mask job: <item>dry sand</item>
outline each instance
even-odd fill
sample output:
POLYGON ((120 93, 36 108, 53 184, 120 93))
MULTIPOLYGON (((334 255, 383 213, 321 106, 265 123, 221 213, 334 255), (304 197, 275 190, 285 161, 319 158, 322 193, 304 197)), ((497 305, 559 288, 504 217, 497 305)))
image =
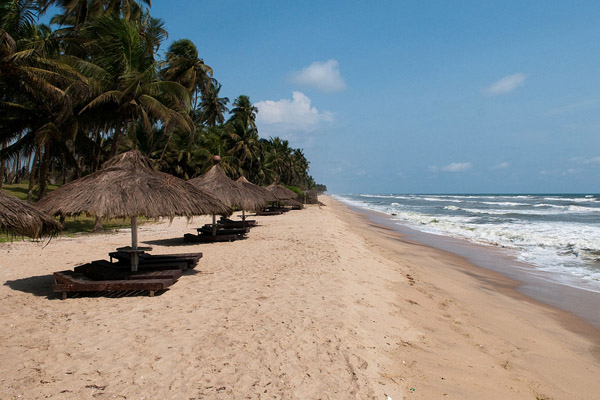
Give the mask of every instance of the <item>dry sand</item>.
POLYGON ((61 300, 50 292, 53 272, 96 259, 107 258, 107 253, 129 242, 129 230, 113 234, 54 238, 49 244, 29 241, 0 244, 0 320, 0 399, 79 399, 96 397, 102 399, 388 399, 567 399, 598 399, 600 394, 599 333, 571 316, 515 295, 511 282, 495 274, 471 266, 458 257, 402 240, 397 234, 372 224, 330 198, 323 197, 326 207, 312 206, 280 216, 258 217, 261 226, 253 229, 246 240, 231 243, 185 245, 179 238, 210 219, 201 217, 188 225, 185 219, 141 226, 139 240, 154 247, 154 253, 204 252, 195 274, 184 275, 172 288, 157 297, 83 297, 61 300))

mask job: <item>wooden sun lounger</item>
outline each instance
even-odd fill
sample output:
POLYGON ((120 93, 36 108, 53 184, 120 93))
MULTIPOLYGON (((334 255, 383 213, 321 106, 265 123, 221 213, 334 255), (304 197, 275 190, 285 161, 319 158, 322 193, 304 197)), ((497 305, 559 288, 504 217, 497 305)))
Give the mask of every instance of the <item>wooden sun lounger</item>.
POLYGON ((155 292, 166 289, 174 283, 173 279, 168 278, 146 279, 105 280, 93 280, 81 273, 70 271, 62 271, 53 273, 54 280, 53 291, 62 293, 62 299, 67 299, 67 292, 103 292, 126 291, 148 291, 150 296, 154 296, 155 292))
POLYGON ((191 234, 184 234, 184 241, 189 242, 207 243, 232 241, 241 239, 245 238, 243 234, 219 234, 214 236, 211 234, 206 234, 202 233, 197 235, 191 234))
MULTIPOLYGON (((203 254, 199 252, 200 253, 188 253, 170 254, 158 255, 146 253, 139 254, 139 269, 168 269, 163 267, 164 264, 177 263, 183 263, 181 269, 191 269, 195 268, 203 254)), ((120 264, 129 265, 131 261, 129 253, 117 251, 109 253, 111 260, 116 259, 120 264)))
POLYGON ((250 228, 256 226, 256 220, 235 221, 228 219, 220 219, 218 222, 218 226, 222 226, 225 228, 246 228, 246 227, 250 228))
MULTIPOLYGON (((216 235, 223 235, 240 234, 244 234, 249 232, 249 227, 233 228, 221 228, 217 225, 216 235)), ((197 230, 199 234, 208 234, 212 235, 212 229, 211 225, 205 225, 197 230)))
POLYGON ((98 260, 90 263, 75 267, 74 271, 82 274, 91 279, 98 280, 121 280, 144 279, 172 279, 175 283, 182 275, 182 270, 179 264, 172 264, 169 270, 165 265, 165 269, 152 270, 140 270, 132 272, 129 265, 126 266, 109 262, 105 260, 98 260))
POLYGON ((280 210, 262 210, 256 212, 256 215, 261 216, 282 215, 284 211, 280 210))

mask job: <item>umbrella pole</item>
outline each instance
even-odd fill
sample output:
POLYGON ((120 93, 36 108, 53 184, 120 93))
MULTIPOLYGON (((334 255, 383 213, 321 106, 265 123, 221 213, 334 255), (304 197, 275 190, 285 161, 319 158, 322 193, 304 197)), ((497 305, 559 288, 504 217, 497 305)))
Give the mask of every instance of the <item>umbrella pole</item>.
POLYGON ((216 216, 214 213, 212 216, 213 225, 212 226, 212 236, 216 236, 217 227, 216 222, 216 216))
POLYGON ((137 216, 131 217, 131 228, 132 244, 131 246, 133 251, 131 254, 131 267, 132 271, 137 271, 139 263, 138 254, 135 250, 137 250, 138 241, 137 234, 137 216))
POLYGON ((245 221, 245 211, 246 210, 242 209, 242 221, 245 221))

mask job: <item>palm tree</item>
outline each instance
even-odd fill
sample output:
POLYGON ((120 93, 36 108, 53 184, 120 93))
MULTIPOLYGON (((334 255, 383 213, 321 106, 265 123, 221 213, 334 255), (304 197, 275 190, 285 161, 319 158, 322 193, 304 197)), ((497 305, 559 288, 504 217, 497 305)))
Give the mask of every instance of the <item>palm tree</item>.
POLYGON ((283 140, 278 137, 274 137, 269 140, 268 151, 266 155, 266 161, 270 168, 275 173, 278 180, 283 183, 289 183, 289 172, 291 165, 290 159, 292 151, 287 140, 283 140))
MULTIPOLYGON (((105 0, 104 2, 106 5, 106 11, 114 13, 116 15, 121 15, 124 19, 129 20, 137 20, 141 17, 143 13, 143 9, 137 1, 133 0, 105 0)), ((147 6, 151 6, 151 0, 142 0, 142 3, 146 4, 147 6)))
MULTIPOLYGON (((10 145, 4 149, 0 155, 0 160, 11 158, 15 160, 24 155, 35 154, 32 172, 36 167, 41 196, 46 190, 46 177, 51 161, 58 149, 64 152, 73 131, 74 123, 72 112, 73 90, 79 84, 84 85, 85 79, 72 68, 62 61, 56 46, 51 45, 49 27, 33 23, 37 17, 38 3, 33 1, 12 1, 2 0, 0 5, 0 84, 2 91, 0 106, 0 141, 10 145)), ((33 185, 33 174, 30 172, 30 189, 33 185)))
MULTIPOLYGON (((55 6, 61 9, 62 13, 56 15, 51 19, 51 23, 61 25, 67 29, 62 32, 71 31, 76 31, 89 21, 106 14, 111 13, 116 16, 120 16, 128 20, 140 20, 145 12, 142 7, 136 0, 43 0, 38 2, 41 6, 41 11, 45 12, 51 6, 55 6)), ((148 0, 142 0, 142 3, 150 7, 152 1, 148 0)))
POLYGON ((202 113, 202 121, 208 126, 213 127, 224 122, 224 113, 228 112, 227 104, 230 100, 226 97, 219 97, 219 93, 221 89, 221 84, 214 82, 209 87, 207 93, 204 94, 200 105, 200 109, 202 113))
POLYGON ((187 88, 194 100, 191 108, 195 110, 198 104, 199 94, 203 97, 210 96, 209 92, 213 83, 212 78, 213 72, 212 68, 204 63, 203 59, 199 58, 198 51, 193 42, 187 39, 183 39, 175 41, 171 44, 166 55, 165 67, 160 71, 165 79, 177 82, 187 88))
POLYGON ((309 163, 306 158, 304 154, 302 149, 293 149, 291 154, 290 161, 290 180, 291 178, 290 184, 300 187, 305 188, 309 188, 310 177, 308 174, 309 167, 309 163))
POLYGON ((250 127, 244 125, 237 121, 227 125, 229 146, 228 155, 232 156, 238 163, 236 176, 231 177, 235 179, 242 175, 249 176, 254 178, 254 172, 259 163, 260 157, 262 150, 257 132, 250 127))
POLYGON ((259 138, 256 123, 257 109, 244 94, 235 99, 231 116, 224 126, 229 98, 220 96, 221 85, 212 76, 214 71, 199 58, 197 47, 187 39, 176 41, 169 48, 164 62, 157 62, 156 54, 167 35, 163 22, 151 16, 146 6, 150 7, 150 0, 0 0, 0 176, 7 160, 14 159, 11 169, 15 172, 20 164, 30 168, 30 186, 37 182, 43 194, 47 176, 62 174, 63 182, 71 175, 79 176, 100 167, 101 162, 114 155, 123 147, 136 147, 158 159, 162 168, 183 177, 191 177, 209 165, 213 154, 222 156, 222 166, 231 177, 243 175, 256 182, 270 183, 275 176, 285 183, 300 185, 313 181, 308 174, 308 162, 301 150, 291 148, 288 142, 277 138, 267 140, 259 138), (62 11, 51 20, 62 25, 56 32, 36 23, 39 12, 47 10, 50 5, 58 6, 62 11))
POLYGON ((257 129, 255 121, 258 110, 250 101, 249 97, 246 95, 239 95, 233 103, 234 108, 231 110, 232 114, 228 122, 237 122, 257 132, 257 129))
POLYGON ((93 72, 93 79, 101 89, 85 106, 80 113, 85 114, 99 109, 109 112, 112 117, 111 125, 114 131, 110 156, 117 155, 121 139, 126 129, 134 129, 135 122, 140 120, 146 132, 150 133, 154 122, 159 120, 169 134, 175 126, 188 131, 192 130, 193 124, 188 114, 189 106, 189 94, 183 86, 175 82, 158 80, 157 63, 154 58, 155 42, 142 32, 143 27, 140 23, 112 16, 103 16, 91 22, 86 28, 86 37, 93 49, 92 60, 97 67, 93 72))

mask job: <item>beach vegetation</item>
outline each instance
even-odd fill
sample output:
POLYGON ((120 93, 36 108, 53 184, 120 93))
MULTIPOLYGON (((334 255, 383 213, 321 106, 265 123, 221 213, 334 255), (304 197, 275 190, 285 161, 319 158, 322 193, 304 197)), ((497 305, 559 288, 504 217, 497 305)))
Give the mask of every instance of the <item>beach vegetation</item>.
MULTIPOLYGON (((96 225, 96 218, 91 216, 81 215, 76 217, 65 217, 63 224, 63 228, 61 234, 65 236, 72 236, 75 234, 83 232, 93 232, 96 225)), ((28 182, 13 184, 5 184, 2 189, 5 193, 23 200, 27 200, 28 192, 28 182)), ((110 219, 106 219, 102 221, 102 228, 106 231, 113 231, 117 229, 130 228, 130 220, 122 218, 114 218, 110 219)), ((0 242, 19 240, 21 238, 5 233, 0 235, 0 242)), ((50 193, 59 187, 58 185, 48 185, 46 193, 50 193)), ((138 217, 138 224, 143 224, 149 222, 148 218, 142 217, 138 217)))
POLYGON ((232 101, 221 94, 223 84, 215 78, 218 73, 204 60, 193 42, 184 38, 173 41, 161 56, 168 33, 164 21, 150 14, 150 1, 118 1, 0 0, 0 187, 5 183, 21 185, 12 188, 30 202, 41 198, 53 188, 96 171, 108 160, 125 151, 136 149, 153 159, 158 169, 185 179, 201 175, 211 167, 213 154, 221 156, 223 169, 233 180, 243 176, 255 184, 267 185, 275 181, 304 189, 311 189, 316 184, 309 174, 309 163, 302 150, 290 147, 289 142, 278 137, 262 138, 255 121, 258 111, 247 95, 240 95, 232 101), (49 26, 38 22, 50 10, 59 12, 51 17, 49 26))

